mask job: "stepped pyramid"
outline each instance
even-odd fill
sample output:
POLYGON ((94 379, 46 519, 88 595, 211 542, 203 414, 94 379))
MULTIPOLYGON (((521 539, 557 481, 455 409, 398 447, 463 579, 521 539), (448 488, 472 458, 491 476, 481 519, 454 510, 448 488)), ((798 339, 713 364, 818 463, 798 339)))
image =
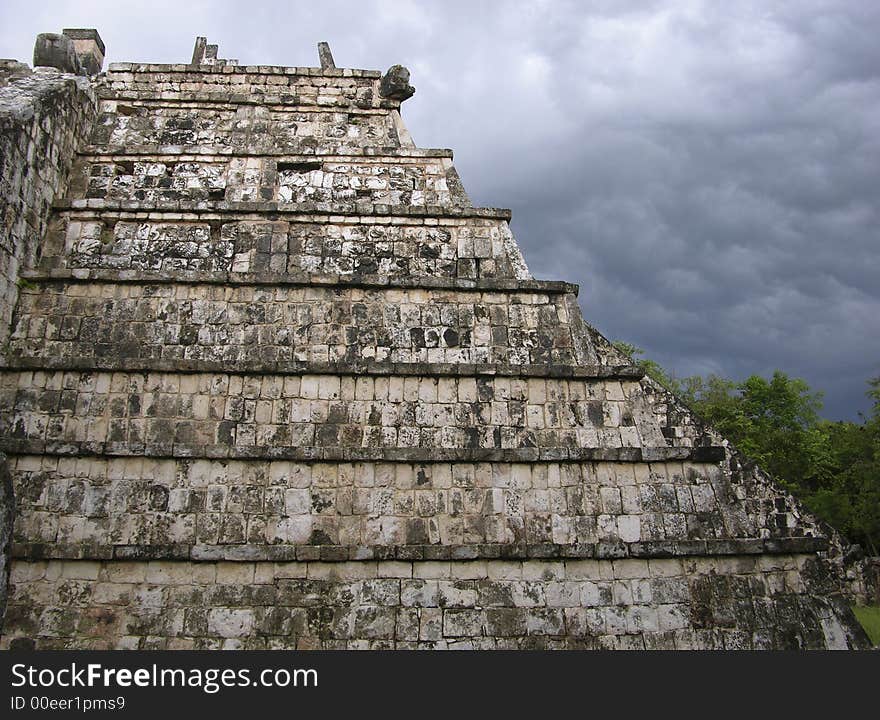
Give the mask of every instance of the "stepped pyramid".
MULTIPOLYGON (((36 246, 24 255, 0 386, 3 414, 0 440, 14 488, 16 508, 3 648, 847 648, 867 643, 844 601, 827 531, 583 321, 573 284, 533 279, 509 229, 509 210, 472 207, 446 150, 416 148, 401 120, 400 105, 414 93, 404 66, 380 72, 336 68, 327 45, 320 46, 321 68, 240 66, 199 37, 191 65, 117 64, 90 79, 43 71, 39 82, 65 84, 68 105, 85 108, 81 128, 46 156, 61 169, 43 213, 35 210, 36 246)), ((104 57, 95 31, 66 31, 78 56, 104 57)), ((54 66, 76 73, 68 54, 54 66)))

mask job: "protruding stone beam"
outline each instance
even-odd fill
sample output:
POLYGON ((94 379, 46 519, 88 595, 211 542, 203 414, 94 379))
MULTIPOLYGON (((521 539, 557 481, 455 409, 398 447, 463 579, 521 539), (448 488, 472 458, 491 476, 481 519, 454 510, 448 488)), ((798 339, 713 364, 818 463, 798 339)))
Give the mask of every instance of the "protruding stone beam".
POLYGON ((196 65, 202 64, 205 57, 207 45, 207 38, 202 36, 197 36, 195 42, 191 63, 191 64, 196 65))
POLYGON ((83 74, 83 70, 75 51, 73 41, 64 35, 52 33, 40 33, 36 39, 33 60, 34 67, 53 67, 64 73, 83 74))
POLYGON ((306 461, 416 463, 521 463, 544 462, 564 463, 571 462, 659 463, 674 461, 714 464, 724 461, 726 448, 720 446, 684 447, 626 447, 462 448, 390 447, 351 447, 227 445, 223 444, 198 445, 183 443, 140 443, 89 441, 48 441, 32 439, 0 438, 0 451, 10 455, 40 455, 174 458, 216 458, 306 461))
POLYGON ((55 210, 165 213, 192 212, 202 215, 209 213, 275 213, 287 215, 341 215, 439 218, 482 218, 510 221, 512 210, 500 208, 482 208, 430 205, 390 205, 370 202, 325 202, 281 203, 273 201, 244 201, 238 202, 191 200, 145 201, 97 198, 63 198, 52 203, 55 210))
POLYGON ((96 371, 145 373, 156 372, 189 374, 205 373, 312 375, 341 375, 443 377, 499 377, 604 380, 640 380, 646 375, 638 365, 601 366, 597 365, 529 364, 523 365, 495 364, 414 363, 324 362, 291 361, 259 362, 238 362, 234 371, 230 371, 229 362, 181 359, 170 360, 130 358, 88 358, 70 359, 50 357, 14 357, 5 362, 0 359, 0 370, 44 370, 86 372, 96 371))
POLYGON ((511 278, 478 278, 474 279, 421 276, 354 275, 350 276, 300 272, 278 273, 248 273, 187 271, 159 273, 141 270, 71 269, 57 268, 44 271, 21 271, 20 277, 33 283, 50 282, 170 285, 175 284, 196 284, 237 286, 326 287, 344 287, 370 289, 406 289, 455 290, 463 292, 530 292, 579 295, 579 285, 563 281, 543 280, 523 280, 511 278))
POLYGON ((347 545, 246 544, 242 545, 176 544, 152 545, 100 545, 84 543, 15 543, 12 547, 12 557, 17 560, 32 561, 54 559, 147 561, 152 560, 189 560, 199 562, 229 561, 233 562, 288 561, 313 562, 381 561, 385 560, 414 561, 533 560, 574 560, 667 559, 672 558, 810 554, 828 549, 828 539, 819 537, 783 537, 771 539, 746 538, 664 541, 627 543, 619 541, 568 544, 550 543, 491 543, 448 545, 439 544, 347 545))
POLYGON ((95 75, 101 72, 105 56, 105 46, 97 30, 92 28, 69 28, 62 31, 63 35, 72 41, 75 53, 83 70, 89 75, 95 75))
POLYGON ((336 69, 336 66, 328 42, 318 42, 318 50, 320 65, 323 70, 336 69))
POLYGON ((53 67, 65 73, 85 75, 94 75, 100 73, 103 66, 105 47, 97 31, 90 28, 76 28, 74 29, 65 29, 62 34, 48 33, 39 34, 35 42, 33 63, 35 67, 53 67))
POLYGON ((381 77, 380 84, 379 93, 381 97, 402 102, 412 96, 415 92, 415 88, 409 84, 410 77, 410 73, 408 69, 401 65, 394 65, 381 77))
POLYGON ((238 65, 238 61, 233 59, 224 59, 218 58, 219 44, 207 44, 207 38, 202 36, 197 36, 194 47, 191 65, 206 65, 222 67, 228 65, 238 65))

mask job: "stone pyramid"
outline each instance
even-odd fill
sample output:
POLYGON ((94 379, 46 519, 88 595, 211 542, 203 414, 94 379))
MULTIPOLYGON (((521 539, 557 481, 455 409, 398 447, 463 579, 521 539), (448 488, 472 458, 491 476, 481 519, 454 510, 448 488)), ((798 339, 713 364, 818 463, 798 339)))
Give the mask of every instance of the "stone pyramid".
MULTIPOLYGON (((3 647, 76 648, 847 648, 867 643, 844 601, 827 531, 583 321, 573 284, 533 279, 508 227, 509 210, 472 207, 452 163, 452 151, 416 148, 401 120, 400 104, 414 93, 405 67, 379 72, 336 68, 325 44, 320 68, 239 66, 199 38, 191 65, 117 64, 87 80, 42 70, 41 83, 67 84, 63 99, 39 107, 55 122, 43 161, 59 167, 49 201, 34 204, 33 251, 24 251, 0 392, 4 411, 0 439, 14 486, 16 511, 3 647)), ((98 55, 90 31, 70 31, 78 54, 98 55)))

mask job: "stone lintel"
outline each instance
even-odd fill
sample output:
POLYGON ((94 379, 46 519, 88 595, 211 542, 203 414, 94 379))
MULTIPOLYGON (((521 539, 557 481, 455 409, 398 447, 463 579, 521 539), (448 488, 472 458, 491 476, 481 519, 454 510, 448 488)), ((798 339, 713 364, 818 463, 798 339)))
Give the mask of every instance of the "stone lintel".
POLYGON ((127 211, 157 213, 171 212, 218 213, 273 213, 281 215, 313 214, 318 215, 340 215, 398 217, 418 217, 444 219, 461 218, 495 219, 509 221, 512 216, 511 209, 440 206, 389 205, 370 203, 317 203, 237 202, 215 201, 171 201, 148 203, 131 200, 83 199, 64 198, 53 202, 53 209, 60 210, 127 211))
POLYGON ((102 545, 66 543, 14 543, 11 556, 16 560, 38 561, 47 559, 145 561, 154 560, 260 562, 336 562, 393 560, 408 561, 470 561, 478 559, 501 560, 557 560, 594 559, 598 560, 651 559, 770 555, 808 555, 828 549, 827 538, 802 536, 770 539, 744 538, 660 542, 654 543, 536 544, 407 545, 380 546, 310 545, 267 545, 263 544, 213 545, 172 544, 164 545, 102 545))
MULTIPOLYGON (((102 83, 97 86, 97 96, 101 100, 123 101, 127 103, 150 103, 163 106, 173 106, 181 103, 214 106, 207 109, 227 108, 241 105, 272 108, 294 112, 343 112, 360 115, 385 115, 391 110, 395 110, 399 107, 391 101, 383 99, 376 105, 360 107, 355 101, 347 101, 340 104, 326 105, 315 103, 305 104, 297 94, 294 87, 274 86, 279 89, 272 93, 261 94, 244 92, 232 92, 231 88, 239 89, 246 86, 237 85, 225 90, 200 90, 178 91, 168 90, 160 92, 137 90, 115 90, 102 83)), ((217 87, 225 87, 218 83, 217 87)), ((227 66, 231 70, 233 66, 227 66)))
POLYGON ((133 359, 121 358, 110 360, 99 358, 65 359, 30 357, 16 357, 0 366, 0 370, 96 371, 141 373, 153 372, 189 374, 199 373, 297 375, 341 375, 457 377, 526 377, 560 379, 597 379, 640 380, 646 373, 637 365, 614 366, 594 365, 529 364, 525 365, 450 363, 415 363, 277 362, 238 362, 232 370, 228 363, 200 360, 172 359, 133 359))
POLYGON ((119 284, 164 285, 196 285, 310 287, 344 287, 370 289, 452 290, 462 292, 491 292, 563 294, 578 294, 580 286, 562 281, 479 278, 474 279, 430 277, 393 277, 377 275, 351 276, 312 274, 287 274, 215 272, 193 271, 163 274, 136 270, 84 270, 50 269, 46 271, 23 271, 20 277, 35 283, 119 284))
POLYGON ((194 458, 282 460, 318 462, 452 463, 497 462, 502 463, 565 462, 605 462, 636 463, 678 461, 715 464, 724 460, 726 451, 723 446, 642 448, 638 447, 608 448, 595 447, 509 448, 446 448, 356 447, 201 445, 174 443, 149 443, 27 440, 3 437, 0 441, 0 451, 13 455, 101 456, 116 457, 194 458))
POLYGON ((85 74, 75 49, 74 41, 65 35, 54 33, 41 33, 36 38, 33 55, 33 67, 52 67, 64 73, 75 74, 85 74))
POLYGON ((73 40, 87 40, 93 42, 102 55, 106 52, 105 45, 97 30, 93 28, 66 28, 62 30, 62 34, 73 40))
POLYGON ((88 28, 63 29, 62 34, 71 40, 82 69, 90 75, 95 75, 101 72, 105 55, 105 46, 97 30, 88 28))

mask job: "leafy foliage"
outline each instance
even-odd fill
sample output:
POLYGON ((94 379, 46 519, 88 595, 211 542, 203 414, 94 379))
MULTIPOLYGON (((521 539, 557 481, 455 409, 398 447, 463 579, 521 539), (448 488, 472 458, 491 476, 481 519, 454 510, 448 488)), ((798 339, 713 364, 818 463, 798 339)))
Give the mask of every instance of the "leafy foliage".
POLYGON ((624 341, 614 341, 612 344, 617 350, 625 355, 632 357, 636 363, 646 374, 665 388, 676 395, 680 395, 682 389, 678 380, 669 374, 655 361, 645 358, 637 357, 644 354, 644 350, 624 341))
POLYGON ((861 607, 852 607, 853 611, 859 621, 866 631, 874 646, 880 646, 880 607, 876 606, 863 606, 861 607))
MULTIPOLYGON (((777 371, 768 379, 754 375, 739 383, 719 376, 675 378, 652 360, 636 359, 646 374, 675 395, 790 491, 799 496, 810 510, 854 541, 864 544, 876 556, 880 542, 880 377, 869 381, 868 395, 874 401, 871 413, 859 423, 827 421, 821 418, 822 394, 811 390, 806 382, 777 371)), ((643 353, 642 349, 618 341, 614 347, 635 358, 643 353)))

